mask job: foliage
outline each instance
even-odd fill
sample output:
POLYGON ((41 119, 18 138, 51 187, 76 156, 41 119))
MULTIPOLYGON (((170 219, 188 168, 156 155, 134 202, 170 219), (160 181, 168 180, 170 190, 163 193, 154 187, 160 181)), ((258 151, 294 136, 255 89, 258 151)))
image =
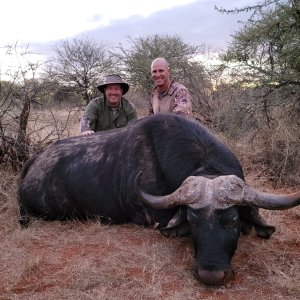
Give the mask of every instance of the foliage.
POLYGON ((34 153, 45 146, 50 140, 58 139, 65 135, 67 128, 68 118, 64 121, 60 121, 50 108, 52 104, 54 83, 40 78, 36 80, 36 75, 41 66, 38 62, 33 64, 30 59, 31 52, 27 48, 23 49, 16 45, 8 45, 4 59, 12 58, 15 63, 10 65, 7 70, 1 70, 6 76, 8 80, 0 81, 0 164, 10 164, 14 171, 19 171, 26 160, 34 153), (33 106, 40 111, 37 115, 32 111, 33 106), (46 133, 41 134, 42 131, 46 133))
MULTIPOLYGON (((299 66, 300 58, 300 1, 288 0, 265 0, 256 5, 233 10, 219 9, 224 13, 238 13, 242 11, 252 11, 252 15, 241 30, 235 34, 226 54, 222 56, 223 62, 227 65, 231 78, 244 92, 238 97, 232 100, 227 108, 230 117, 226 126, 237 137, 249 137, 251 142, 261 150, 260 155, 255 151, 257 157, 261 158, 260 163, 264 162, 275 181, 280 182, 300 182, 299 169, 300 145, 300 70, 299 66)), ((226 118, 224 112, 222 120, 224 128, 226 118)))
MULTIPOLYGON (((257 165, 264 165, 275 182, 286 183, 299 183, 300 141, 300 97, 299 72, 297 63, 299 43, 299 35, 295 34, 297 26, 297 11, 291 12, 297 3, 290 0, 290 6, 284 6, 289 1, 270 1, 256 6, 244 8, 255 11, 243 29, 235 35, 233 41, 223 59, 223 64, 215 67, 204 65, 200 60, 208 54, 203 46, 192 46, 183 42, 179 36, 158 35, 129 39, 129 50, 120 45, 117 52, 111 52, 104 46, 88 40, 61 41, 57 47, 57 56, 47 66, 47 72, 40 73, 40 63, 33 63, 26 57, 31 53, 26 49, 21 51, 17 45, 8 46, 7 55, 17 57, 17 66, 12 67, 6 72, 7 80, 0 81, 0 164, 9 162, 15 171, 19 170, 23 163, 33 154, 37 152, 51 141, 72 135, 78 126, 78 116, 81 112, 78 108, 84 97, 86 101, 92 96, 100 77, 112 72, 121 73, 131 85, 128 95, 144 116, 147 112, 147 98, 152 88, 150 69, 151 61, 157 57, 164 57, 169 61, 172 78, 186 85, 192 96, 194 117, 218 132, 222 132, 233 140, 235 144, 245 143, 249 150, 249 155, 257 165), (100 59, 104 60, 108 64, 97 65, 100 59), (265 9, 267 4, 272 4, 271 8, 265 9), (278 25, 272 25, 278 19, 278 25), (277 26, 278 33, 273 29, 277 26)), ((236 13, 242 10, 231 11, 236 13)))
MULTIPOLYGON (((251 7, 243 8, 250 10, 255 10, 252 16, 240 31, 233 36, 233 40, 228 49, 227 53, 223 57, 223 61, 235 64, 235 70, 243 71, 243 81, 247 83, 254 83, 258 86, 267 86, 271 92, 288 85, 291 89, 300 87, 300 2, 293 0, 265 0, 262 4, 251 7)), ((242 10, 236 10, 237 13, 242 10)))
POLYGON ((128 37, 128 43, 132 46, 125 49, 121 44, 119 47, 120 52, 116 54, 117 59, 123 63, 120 66, 128 78, 128 80, 135 89, 144 95, 149 95, 153 87, 151 78, 150 67, 153 60, 158 57, 164 57, 169 63, 172 78, 181 82, 187 87, 192 95, 195 113, 204 119, 209 119, 212 112, 209 102, 209 95, 208 90, 211 86, 207 76, 206 71, 203 66, 199 61, 198 56, 203 51, 203 47, 190 45, 184 42, 179 36, 161 35, 156 35, 141 37, 135 39, 128 37))
POLYGON ((24 161, 26 161, 29 157, 29 140, 26 131, 27 127, 31 101, 36 97, 38 90, 37 82, 35 79, 35 75, 39 66, 39 63, 32 63, 27 57, 31 54, 28 48, 19 51, 18 44, 13 45, 8 45, 5 58, 12 56, 14 56, 18 66, 12 64, 7 71, 2 71, 10 80, 7 82, 2 82, 0 88, 0 139, 1 143, 0 148, 0 162, 9 161, 16 172, 19 169, 24 161))
POLYGON ((131 83, 134 87, 147 91, 151 91, 152 83, 150 70, 150 66, 153 60, 158 57, 164 57, 168 62, 172 71, 173 76, 178 79, 182 79, 184 70, 189 63, 189 60, 195 57, 199 52, 199 47, 195 46, 191 46, 183 42, 181 38, 177 36, 161 35, 154 35, 152 36, 141 37, 134 39, 128 37, 128 43, 132 45, 129 50, 124 48, 122 45, 119 46, 120 54, 116 54, 120 61, 122 61, 123 68, 128 76, 131 83))
POLYGON ((57 43, 55 51, 56 51, 56 56, 49 62, 47 71, 51 78, 56 80, 65 85, 69 85, 75 87, 84 94, 83 96, 87 103, 88 103, 96 87, 101 79, 108 74, 116 72, 113 59, 107 46, 87 38, 85 39, 62 40, 57 43))

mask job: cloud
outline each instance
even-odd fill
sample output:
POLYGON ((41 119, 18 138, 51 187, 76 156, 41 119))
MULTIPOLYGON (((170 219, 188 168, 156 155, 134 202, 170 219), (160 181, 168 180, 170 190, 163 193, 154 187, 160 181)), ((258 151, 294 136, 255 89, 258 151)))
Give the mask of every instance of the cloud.
POLYGON ((29 45, 30 49, 36 53, 41 53, 49 56, 53 54, 55 44, 58 40, 67 39, 89 37, 99 42, 113 46, 117 46, 121 43, 125 48, 128 42, 128 36, 135 38, 158 34, 178 35, 187 43, 195 45, 204 45, 215 48, 225 49, 231 39, 231 35, 240 27, 238 20, 247 18, 244 14, 232 15, 221 14, 214 9, 215 5, 227 8, 241 7, 254 1, 252 0, 160 0, 153 0, 149 2, 131 0, 123 1, 101 1, 97 0, 71 1, 54 0, 50 1, 32 0, 22 1, 11 0, 5 1, 4 10, 1 6, 0 25, 2 29, 0 37, 0 47, 9 37, 11 42, 21 41, 29 45))
POLYGON ((48 42, 60 39, 65 39, 85 31, 109 26, 113 20, 123 20, 134 15, 146 17, 159 10, 183 5, 197 1, 195 0, 154 0, 145 2, 133 0, 120 1, 78 0, 69 1, 57 0, 46 1, 36 0, 11 0, 1 3, 0 24, 1 28, 0 45, 4 43, 13 43, 19 40, 26 43, 37 42, 48 42))
MULTIPOLYGON (((81 37, 88 36, 98 41, 116 46, 120 43, 126 43, 128 35, 133 38, 157 34, 179 35, 186 42, 192 44, 200 45, 204 44, 214 48, 225 48, 230 40, 232 35, 240 26, 237 20, 245 19, 245 15, 241 14, 237 15, 224 15, 215 10, 214 5, 216 4, 220 6, 227 2, 231 2, 230 9, 235 5, 240 7, 243 3, 241 0, 223 1, 217 1, 205 0, 195 2, 184 6, 176 7, 158 11, 153 13, 147 17, 136 15, 126 19, 112 21, 109 26, 102 27, 81 33, 77 37, 81 37)), ((245 3, 250 1, 244 1, 245 3)))

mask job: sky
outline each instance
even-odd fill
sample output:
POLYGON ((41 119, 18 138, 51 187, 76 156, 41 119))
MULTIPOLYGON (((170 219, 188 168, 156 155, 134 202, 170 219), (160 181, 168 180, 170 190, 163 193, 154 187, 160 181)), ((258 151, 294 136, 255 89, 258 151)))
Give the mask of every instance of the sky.
POLYGON ((34 52, 45 56, 53 54, 55 44, 60 40, 89 37, 96 41, 112 46, 125 45, 128 41, 128 37, 135 38, 156 34, 179 35, 184 42, 194 45, 205 45, 212 48, 223 49, 227 46, 231 39, 231 35, 240 28, 239 20, 246 19, 246 15, 231 15, 221 14, 214 9, 215 5, 229 9, 257 3, 258 0, 153 0, 149 1, 135 0, 117 0, 113 1, 93 0, 25 0, 7 0, 1 2, 0 21, 0 49, 4 49, 7 44, 17 44, 22 46, 26 45, 34 52))

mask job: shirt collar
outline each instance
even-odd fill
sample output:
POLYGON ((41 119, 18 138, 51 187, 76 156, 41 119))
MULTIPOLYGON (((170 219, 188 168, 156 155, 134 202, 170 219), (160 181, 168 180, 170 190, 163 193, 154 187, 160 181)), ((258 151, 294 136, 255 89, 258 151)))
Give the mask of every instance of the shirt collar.
POLYGON ((165 95, 169 93, 171 86, 174 80, 171 79, 166 91, 161 93, 162 92, 159 92, 158 86, 155 86, 153 90, 154 91, 159 94, 165 95))

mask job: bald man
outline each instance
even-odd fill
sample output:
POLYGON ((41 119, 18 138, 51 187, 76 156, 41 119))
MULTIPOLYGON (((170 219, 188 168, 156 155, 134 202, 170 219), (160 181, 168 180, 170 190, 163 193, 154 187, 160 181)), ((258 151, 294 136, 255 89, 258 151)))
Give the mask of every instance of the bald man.
POLYGON ((170 78, 170 72, 168 62, 163 58, 156 58, 151 65, 151 76, 155 86, 151 94, 149 114, 165 113, 169 112, 178 114, 187 117, 192 117, 192 110, 191 97, 186 87, 180 83, 176 82, 170 78))

